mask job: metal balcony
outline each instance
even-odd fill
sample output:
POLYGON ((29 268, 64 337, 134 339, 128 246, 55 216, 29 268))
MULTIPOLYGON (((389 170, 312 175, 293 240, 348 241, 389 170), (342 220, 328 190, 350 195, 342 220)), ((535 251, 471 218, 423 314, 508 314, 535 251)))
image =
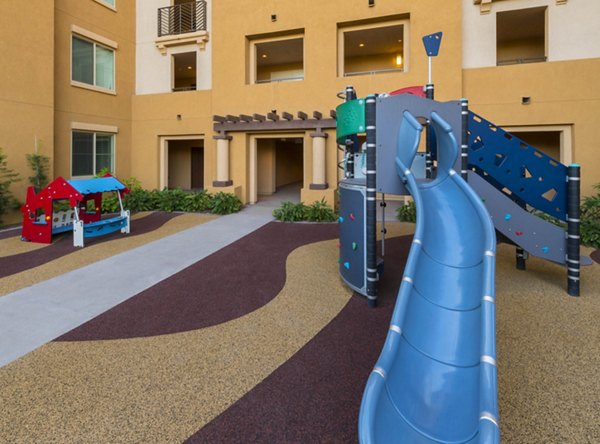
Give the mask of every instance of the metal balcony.
POLYGON ((163 7, 158 9, 158 37, 173 35, 177 35, 201 31, 206 31, 206 1, 202 0, 200 1, 190 2, 168 7, 163 7))

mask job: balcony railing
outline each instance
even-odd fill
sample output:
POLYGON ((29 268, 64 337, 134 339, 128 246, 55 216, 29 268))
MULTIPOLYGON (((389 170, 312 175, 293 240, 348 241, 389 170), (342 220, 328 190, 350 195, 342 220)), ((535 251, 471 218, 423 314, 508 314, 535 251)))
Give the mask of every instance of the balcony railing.
POLYGON ((177 35, 199 31, 206 31, 206 0, 190 2, 168 7, 158 8, 158 37, 173 35, 177 35))
POLYGON ((497 62, 497 66, 501 66, 517 64, 521 64, 534 63, 545 62, 547 61, 547 57, 543 56, 541 57, 519 58, 514 59, 498 60, 497 62))

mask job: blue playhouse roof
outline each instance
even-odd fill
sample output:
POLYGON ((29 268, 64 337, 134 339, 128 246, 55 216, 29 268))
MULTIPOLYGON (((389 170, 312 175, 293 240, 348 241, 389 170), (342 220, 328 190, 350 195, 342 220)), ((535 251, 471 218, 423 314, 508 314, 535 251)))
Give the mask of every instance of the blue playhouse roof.
POLYGON ((104 177, 102 178, 74 180, 67 180, 68 183, 81 194, 91 194, 100 192, 104 192, 124 190, 127 187, 124 185, 114 177, 104 177))

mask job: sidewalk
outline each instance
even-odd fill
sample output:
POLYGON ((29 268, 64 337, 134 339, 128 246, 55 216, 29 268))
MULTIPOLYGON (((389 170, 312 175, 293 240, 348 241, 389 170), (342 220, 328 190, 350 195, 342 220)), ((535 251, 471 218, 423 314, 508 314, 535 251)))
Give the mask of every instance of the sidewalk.
POLYGON ((0 298, 0 367, 5 365, 91 319, 153 285, 254 231, 272 220, 272 210, 281 203, 273 200, 247 207, 239 213, 225 216, 106 259, 29 287, 14 292, 0 298))

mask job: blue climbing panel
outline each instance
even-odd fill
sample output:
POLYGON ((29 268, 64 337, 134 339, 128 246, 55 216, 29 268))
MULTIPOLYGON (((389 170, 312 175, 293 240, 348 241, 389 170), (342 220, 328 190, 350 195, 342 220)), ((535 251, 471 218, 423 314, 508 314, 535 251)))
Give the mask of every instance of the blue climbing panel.
POLYGON ((567 200, 567 167, 518 138, 474 113, 469 112, 469 166, 496 187, 512 198, 516 202, 523 202, 535 208, 559 219, 566 220, 567 200))

